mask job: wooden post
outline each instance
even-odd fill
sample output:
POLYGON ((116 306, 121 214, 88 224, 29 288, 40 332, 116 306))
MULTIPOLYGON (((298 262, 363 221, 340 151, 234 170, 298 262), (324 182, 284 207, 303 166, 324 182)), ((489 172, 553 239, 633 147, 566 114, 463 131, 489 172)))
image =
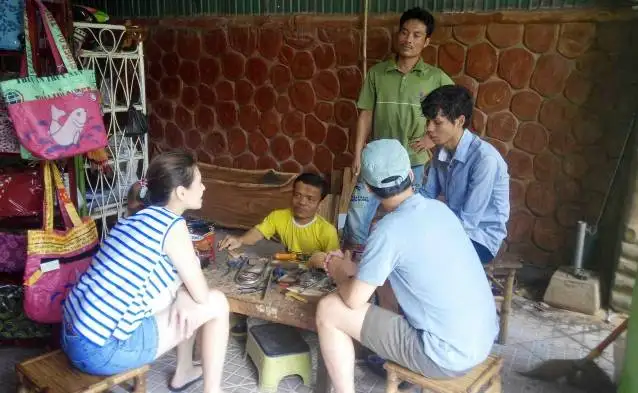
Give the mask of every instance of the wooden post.
POLYGON ((510 267, 507 271, 507 278, 505 287, 504 292, 504 296, 501 309, 500 328, 498 343, 502 345, 506 344, 508 333, 509 318, 511 314, 511 307, 513 295, 513 290, 515 278, 516 270, 510 267))

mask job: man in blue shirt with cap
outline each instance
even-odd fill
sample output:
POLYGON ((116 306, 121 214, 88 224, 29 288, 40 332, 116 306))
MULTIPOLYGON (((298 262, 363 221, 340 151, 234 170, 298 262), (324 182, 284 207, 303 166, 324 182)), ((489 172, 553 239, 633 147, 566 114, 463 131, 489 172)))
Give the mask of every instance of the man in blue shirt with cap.
POLYGON ((442 198, 451 210, 457 215, 471 240, 483 264, 489 263, 497 254, 507 234, 506 227, 510 212, 508 167, 501 155, 493 146, 468 130, 474 105, 470 92, 462 86, 443 86, 432 91, 422 102, 422 111, 427 120, 426 132, 437 146, 427 174, 427 180, 420 193, 429 198, 442 198))
POLYGON ((355 393, 353 338, 383 357, 430 378, 451 378, 461 376, 486 359, 498 332, 498 322, 494 300, 485 274, 470 239, 455 214, 439 200, 425 198, 413 192, 411 185, 413 178, 408 153, 397 140, 383 139, 369 143, 362 152, 361 175, 366 185, 389 213, 381 219, 367 241, 361 262, 357 265, 351 260, 349 253, 343 256, 333 256, 326 261, 326 269, 337 284, 338 290, 322 299, 318 305, 316 318, 321 350, 332 381, 338 393, 355 393), (404 316, 368 303, 371 295, 387 278, 390 282, 404 316))

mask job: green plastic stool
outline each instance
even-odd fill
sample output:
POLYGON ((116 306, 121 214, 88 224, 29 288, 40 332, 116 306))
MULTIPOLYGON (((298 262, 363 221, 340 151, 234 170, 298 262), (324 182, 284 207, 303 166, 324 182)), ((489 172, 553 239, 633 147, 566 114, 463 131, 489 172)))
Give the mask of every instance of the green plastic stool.
POLYGON ((277 391, 279 383, 282 379, 290 375, 299 375, 307 387, 310 382, 312 368, 309 347, 296 329, 288 326, 276 324, 264 324, 249 328, 246 346, 246 352, 257 368, 259 377, 259 389, 264 392, 273 392, 277 391))

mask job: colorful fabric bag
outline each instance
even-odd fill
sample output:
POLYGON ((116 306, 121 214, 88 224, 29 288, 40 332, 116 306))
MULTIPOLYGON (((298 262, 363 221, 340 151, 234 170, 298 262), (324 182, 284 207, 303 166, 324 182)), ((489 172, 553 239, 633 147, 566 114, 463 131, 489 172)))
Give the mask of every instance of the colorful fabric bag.
POLYGON ((0 284, 0 341, 38 338, 42 338, 51 336, 53 330, 51 325, 35 323, 27 318, 24 313, 23 302, 23 289, 20 285, 4 284, 0 284))
POLYGON ((2 97, 0 95, 0 153, 9 153, 14 154, 20 152, 20 145, 14 128, 9 116, 6 105, 2 97))
MULTIPOLYGON (((0 82, 0 89, 21 145, 37 158, 51 160, 79 155, 94 150, 105 147, 108 142, 100 105, 94 70, 79 70, 72 56, 67 43, 53 17, 40 0, 34 0, 38 6, 45 30, 58 71, 66 69, 67 73, 39 78, 35 72, 29 40, 25 40, 27 64, 27 77, 8 81, 0 82)), ((25 12, 25 34, 28 34, 28 19, 25 12)))
POLYGON ((26 263, 27 249, 26 245, 27 241, 25 233, 0 232, 0 273, 23 273, 26 263))
POLYGON ((58 168, 51 161, 44 161, 43 166, 44 190, 43 216, 44 220, 43 230, 28 230, 27 235, 27 260, 24 275, 24 309, 27 316, 34 321, 42 323, 60 323, 62 318, 62 303, 68 292, 87 269, 98 246, 98 232, 94 221, 89 217, 80 218, 66 191, 58 168), (55 186, 59 204, 66 228, 62 231, 53 229, 53 192, 51 176, 55 186))
POLYGON ((0 0, 0 50, 17 51, 22 48, 22 35, 24 30, 23 23, 24 6, 25 0, 0 0))
POLYGON ((0 168, 0 218, 9 217, 36 216, 34 215, 40 215, 43 197, 42 180, 40 171, 36 168, 14 169, 4 169, 0 168))

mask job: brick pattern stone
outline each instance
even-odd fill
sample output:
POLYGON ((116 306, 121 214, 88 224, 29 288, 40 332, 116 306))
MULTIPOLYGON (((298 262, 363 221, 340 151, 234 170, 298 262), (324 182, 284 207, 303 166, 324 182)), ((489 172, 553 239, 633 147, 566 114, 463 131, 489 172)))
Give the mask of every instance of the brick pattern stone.
MULTIPOLYGON (((511 212, 505 249, 523 252, 537 264, 565 263, 575 221, 595 219, 623 142, 628 122, 638 99, 628 87, 638 82, 638 59, 629 49, 638 45, 638 25, 618 22, 599 23, 483 24, 473 22, 466 25, 438 26, 422 57, 425 61, 446 71, 456 83, 467 87, 477 99, 470 128, 494 146, 509 163, 511 212)), ((360 51, 362 34, 358 27, 333 27, 323 21, 311 28, 290 29, 295 23, 268 22, 249 25, 239 21, 176 26, 161 23, 151 27, 146 43, 147 91, 151 143, 162 148, 183 147, 192 150, 201 161, 241 168, 270 168, 294 172, 308 170, 325 173, 351 165, 357 115, 356 102, 362 82, 360 51)), ((368 32, 368 68, 391 55, 395 24, 374 23, 368 32)))

